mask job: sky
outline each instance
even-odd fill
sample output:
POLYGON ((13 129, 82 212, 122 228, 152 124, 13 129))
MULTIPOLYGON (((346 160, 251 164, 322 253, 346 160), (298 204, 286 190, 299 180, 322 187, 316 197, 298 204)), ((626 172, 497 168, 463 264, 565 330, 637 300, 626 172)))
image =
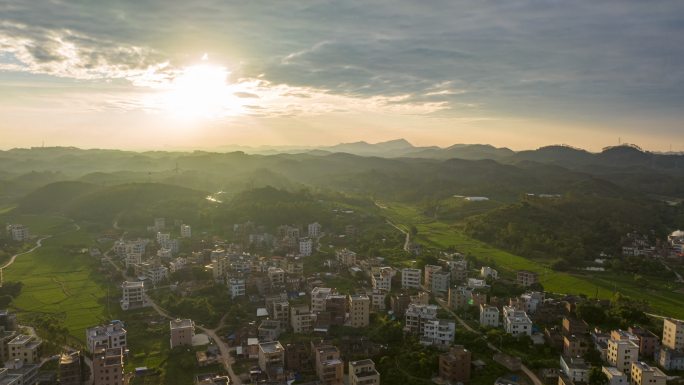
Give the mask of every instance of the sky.
POLYGON ((362 140, 374 142, 404 137, 415 145, 447 146, 457 143, 485 143, 517 149, 529 149, 552 144, 566 144, 593 150, 627 141, 652 150, 684 151, 684 1, 666 1, 456 0, 414 1, 392 0, 299 1, 143 0, 0 0, 0 148, 40 146, 68 146, 133 149, 210 148, 228 145, 325 145, 362 140))

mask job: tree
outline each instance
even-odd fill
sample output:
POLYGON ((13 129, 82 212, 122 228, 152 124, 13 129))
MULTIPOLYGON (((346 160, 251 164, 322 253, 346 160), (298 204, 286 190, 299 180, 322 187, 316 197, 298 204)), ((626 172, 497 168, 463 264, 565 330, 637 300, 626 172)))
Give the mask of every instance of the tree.
POLYGON ((607 385, 609 382, 609 380, 605 373, 603 373, 601 367, 596 366, 592 368, 589 377, 589 385, 607 385))

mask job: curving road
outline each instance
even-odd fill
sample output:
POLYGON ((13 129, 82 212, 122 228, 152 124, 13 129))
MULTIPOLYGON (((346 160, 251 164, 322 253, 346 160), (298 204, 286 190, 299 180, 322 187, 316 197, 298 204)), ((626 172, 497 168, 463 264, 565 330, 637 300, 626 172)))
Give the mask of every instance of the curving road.
POLYGON ((36 245, 30 249, 26 251, 13 255, 10 260, 0 267, 0 269, 4 269, 10 266, 15 262, 16 258, 22 255, 30 253, 34 251, 42 246, 42 241, 52 237, 52 235, 48 235, 41 238, 36 241, 36 245))

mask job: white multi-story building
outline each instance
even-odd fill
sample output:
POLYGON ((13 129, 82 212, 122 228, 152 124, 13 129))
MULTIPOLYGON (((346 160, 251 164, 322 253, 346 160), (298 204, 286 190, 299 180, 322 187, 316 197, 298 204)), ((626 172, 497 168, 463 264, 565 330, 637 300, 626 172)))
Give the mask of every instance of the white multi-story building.
POLYGON ((425 323, 429 321, 437 320, 437 315, 438 307, 435 305, 425 305, 410 303, 405 314, 405 325, 404 330, 415 334, 424 335, 425 323))
POLYGON ((316 239, 320 236, 322 227, 318 222, 315 222, 308 225, 308 237, 316 239))
POLYGON ((245 279, 241 278, 227 278, 227 285, 232 298, 240 297, 245 295, 246 289, 245 279))
POLYGON ((322 312, 326 311, 326 300, 328 296, 335 293, 333 289, 324 287, 315 287, 311 293, 311 312, 315 313, 322 312))
POLYGON ((371 302, 371 311, 383 311, 386 309, 386 305, 385 301, 387 294, 386 290, 373 289, 369 295, 371 302))
POLYGON ((561 354, 560 361, 560 369, 562 373, 563 373, 574 382, 584 383, 588 382, 591 368, 582 358, 576 357, 566 357, 561 354))
POLYGON ((170 233, 166 233, 158 232, 156 236, 156 239, 157 243, 163 247, 163 246, 167 245, 171 238, 170 235, 170 233))
POLYGON ((480 276, 484 279, 491 278, 495 280, 498 279, 498 271, 492 268, 487 266, 483 266, 480 270, 480 276))
POLYGON ((421 344, 435 346, 442 349, 446 349, 450 346, 454 339, 456 328, 454 321, 441 319, 439 320, 429 320, 425 321, 423 334, 421 340, 420 339, 421 344))
POLYGON ((127 333, 122 322, 120 321, 114 321, 106 325, 97 326, 86 329, 86 338, 88 351, 92 353, 98 348, 122 348, 125 352, 127 344, 127 333))
POLYGON ((532 332, 532 326, 533 324, 526 312, 518 310, 510 306, 506 306, 503 308, 504 312, 504 328, 507 333, 514 336, 525 335, 531 336, 532 332))
POLYGON ((677 350, 684 350, 684 321, 670 318, 665 318, 663 324, 663 329, 662 346, 672 349, 677 350))
POLYGON ((345 248, 345 249, 336 250, 335 253, 337 262, 345 266, 351 266, 356 265, 356 260, 357 254, 354 252, 345 248))
POLYGON ((184 224, 183 223, 180 227, 180 234, 182 238, 190 238, 192 235, 192 231, 191 226, 184 224))
POLYGON ((371 277, 372 285, 373 289, 385 290, 386 291, 391 291, 391 281, 393 276, 394 270, 390 267, 381 267, 372 273, 371 277))
POLYGON ((137 282, 125 281, 122 285, 122 293, 121 306, 123 310, 131 309, 148 306, 149 304, 146 296, 144 282, 137 282))
POLYGON ((285 272, 282 268, 276 267, 269 267, 267 271, 267 275, 268 275, 271 287, 282 287, 285 283, 285 272))
POLYGON ((168 278, 168 268, 160 265, 152 266, 145 269, 143 273, 144 277, 148 280, 154 285, 156 285, 168 278))
POLYGON ((309 256, 312 254, 313 250, 313 243, 312 239, 307 237, 308 238, 300 238, 299 241, 299 255, 304 256, 309 256))
POLYGON ((472 278, 468 278, 467 282, 467 286, 471 288, 477 289, 478 288, 483 288, 487 286, 486 281, 482 279, 472 278))
POLYGON ((310 310, 308 306, 304 305, 300 305, 291 307, 290 312, 290 324, 292 328, 294 333, 309 333, 313 330, 313 326, 315 318, 315 316, 310 310))
POLYGON ((628 385, 629 381, 629 377, 624 373, 616 368, 611 366, 603 366, 602 371, 606 376, 608 380, 608 385, 628 385))
POLYGON ((37 337, 21 334, 20 334, 7 343, 7 349, 9 360, 10 361, 20 360, 24 364, 40 364, 39 349, 42 344, 42 340, 37 337))
POLYGON ((124 258, 125 265, 127 269, 132 266, 139 265, 142 263, 142 255, 141 253, 133 252, 129 252, 125 254, 125 260, 124 258))
POLYGON ((543 303, 545 296, 543 292, 528 292, 519 296, 523 309, 521 309, 525 311, 529 314, 533 314, 536 313, 537 307, 543 303))
POLYGON ((174 273, 182 269, 186 266, 187 262, 186 258, 181 257, 177 257, 177 258, 170 262, 169 265, 169 269, 170 273, 174 273))
POLYGON ((481 304, 480 307, 480 322, 479 320, 481 326, 490 327, 499 327, 500 323, 500 312, 497 307, 484 304, 481 304))
POLYGON ((618 340, 612 338, 608 340, 607 361, 610 365, 615 367, 619 370, 626 374, 629 374, 632 367, 632 363, 638 361, 639 347, 634 341, 622 339, 618 340))
POLYGON ((18 242, 22 242, 27 241, 30 237, 29 229, 25 226, 20 224, 9 224, 6 228, 9 237, 14 241, 18 242))
POLYGON ((450 285, 451 272, 445 271, 439 271, 431 273, 432 280, 432 284, 431 288, 432 292, 437 293, 444 293, 448 292, 450 285))
POLYGON ((409 268, 405 268, 401 270, 402 288, 407 289, 419 289, 421 285, 421 277, 422 273, 420 269, 409 268))
POLYGON ((224 254, 226 253, 222 250, 212 251, 212 260, 213 258, 212 266, 212 272, 215 282, 221 282, 231 268, 231 262, 229 257, 224 254), (215 259, 213 259, 214 255, 215 255, 215 259))

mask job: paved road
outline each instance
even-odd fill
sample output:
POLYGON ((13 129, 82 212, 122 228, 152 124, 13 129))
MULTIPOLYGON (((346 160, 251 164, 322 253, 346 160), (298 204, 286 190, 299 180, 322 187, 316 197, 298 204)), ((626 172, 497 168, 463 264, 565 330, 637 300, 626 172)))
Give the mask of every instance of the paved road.
MULTIPOLYGON (((477 334, 482 336, 482 333, 472 328, 447 306, 446 301, 440 299, 436 299, 437 303, 446 311, 450 313, 465 329, 469 331, 477 334)), ((544 385, 542 381, 538 377, 536 374, 523 364, 522 363, 521 369, 530 379, 534 385, 544 385)), ((487 342, 487 346, 492 350, 496 352, 500 352, 502 351, 490 342, 487 342)))
POLYGON ((410 233, 401 228, 389 220, 387 220, 387 223, 396 229, 404 234, 405 234, 405 241, 403 246, 403 250, 409 252, 410 250, 410 233))
POLYGON ((48 235, 41 238, 36 241, 36 245, 27 251, 13 255, 10 260, 3 265, 0 269, 4 269, 10 266, 15 262, 16 258, 22 255, 30 253, 39 248, 42 246, 42 241, 52 237, 52 235, 48 235))

